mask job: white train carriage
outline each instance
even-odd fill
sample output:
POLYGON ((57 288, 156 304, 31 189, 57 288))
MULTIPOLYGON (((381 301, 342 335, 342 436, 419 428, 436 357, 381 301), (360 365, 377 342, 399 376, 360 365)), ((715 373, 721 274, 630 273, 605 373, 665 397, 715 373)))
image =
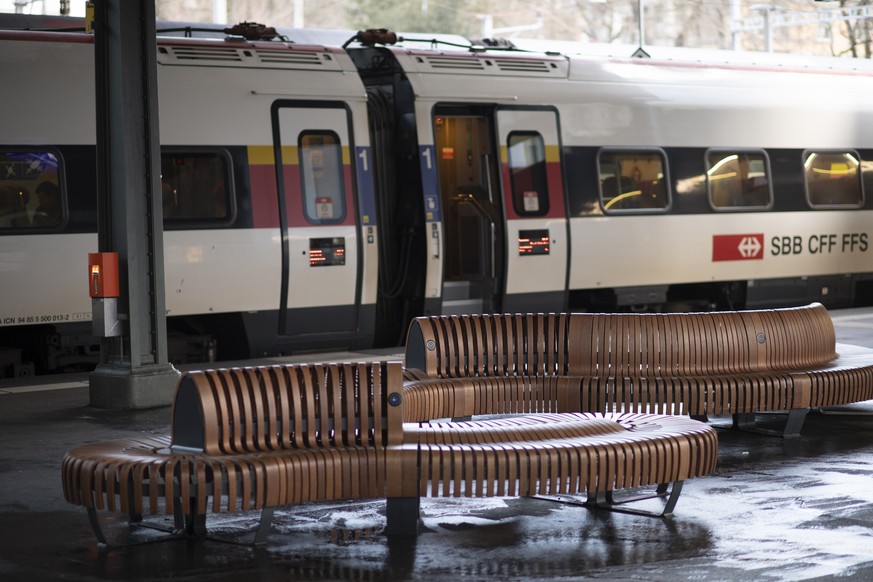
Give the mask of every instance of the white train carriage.
POLYGON ((426 311, 598 309, 701 309, 788 305, 819 299, 832 307, 870 303, 871 205, 864 195, 871 181, 873 109, 867 97, 873 89, 873 70, 867 62, 782 57, 779 65, 768 55, 709 54, 705 63, 698 51, 672 50, 668 59, 573 55, 476 48, 461 51, 447 43, 421 51, 408 38, 403 47, 374 48, 354 57, 370 90, 400 93, 407 82, 416 98, 408 110, 416 122, 427 223, 426 311), (389 54, 400 75, 387 76, 385 62, 371 53, 389 54), (470 293, 452 302, 456 281, 470 293))
MULTIPOLYGON (((344 347, 368 347, 373 345, 379 243, 367 128, 366 93, 352 63, 341 47, 253 42, 236 39, 161 38, 157 47, 167 316, 175 336, 216 339, 227 357, 344 347)), ((96 251, 94 55, 91 35, 0 31, 2 121, 0 128, 0 187, 18 219, 0 223, 3 304, 0 322, 6 328, 2 344, 17 346, 36 336, 33 343, 53 345, 41 362, 45 368, 67 368, 96 359, 89 330, 60 324, 90 321, 90 301, 83 285, 87 253, 96 251), (36 220, 41 211, 39 188, 44 182, 54 186, 62 202, 50 222, 36 220)), ((184 359, 191 346, 184 340, 175 360, 184 359)))
MULTIPOLYGON (((650 59, 604 56, 530 52, 502 46, 471 46, 461 37, 421 35, 391 46, 389 35, 335 31, 289 31, 273 41, 227 38, 220 30, 200 38, 160 37, 157 43, 167 310, 172 360, 203 359, 216 343, 220 359, 321 349, 397 346, 410 318, 420 314, 611 309, 712 309, 822 302, 831 307, 873 304, 870 188, 873 118, 866 97, 873 89, 873 70, 865 63, 795 61, 756 63, 686 51, 650 59)), ((14 208, 0 212, 0 344, 48 372, 96 361, 84 272, 87 252, 97 250, 92 39, 87 34, 0 31, 0 201, 14 208), (52 184, 60 204, 51 209, 52 184)))
POLYGON ((864 194, 870 175, 873 111, 866 96, 873 87, 873 69, 845 71, 815 68, 795 59, 780 67, 742 62, 704 64, 663 60, 615 60, 605 63, 580 60, 569 78, 583 98, 568 102, 560 109, 567 119, 580 120, 568 126, 588 129, 565 132, 568 150, 597 147, 596 162, 600 186, 599 207, 590 212, 571 188, 571 235, 575 254, 569 282, 572 290, 630 289, 624 301, 646 303, 640 297, 708 300, 726 306, 772 306, 820 299, 836 307, 870 299, 863 296, 873 265, 869 249, 871 213, 864 194), (611 171, 634 183, 617 195, 604 189, 611 171), (713 282, 709 297, 700 292, 707 281, 713 282))

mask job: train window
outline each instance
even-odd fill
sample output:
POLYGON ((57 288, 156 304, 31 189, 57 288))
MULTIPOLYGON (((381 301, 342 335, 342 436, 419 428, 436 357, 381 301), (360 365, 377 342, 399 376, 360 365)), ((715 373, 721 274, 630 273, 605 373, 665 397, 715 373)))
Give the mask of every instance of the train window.
POLYGON ((814 152, 806 151, 803 156, 805 186, 809 203, 812 207, 857 207, 863 204, 863 192, 861 182, 860 157, 855 151, 818 151, 814 152))
POLYGON ((61 188, 61 176, 59 156, 47 151, 19 151, 0 151, 0 232, 15 232, 24 229, 58 229, 63 225, 65 217, 64 197, 61 188))
POLYGON ((548 186, 546 168, 545 146, 541 135, 534 132, 511 132, 508 137, 508 159, 513 205, 516 213, 520 216, 542 216, 548 214, 549 206, 548 186))
POLYGON ((330 131, 319 131, 317 132, 304 132, 300 135, 298 152, 302 186, 304 211, 307 221, 314 224, 336 223, 342 221, 345 215, 344 173, 342 151, 338 135, 330 131))
POLYGON ((668 209, 670 202, 665 154, 660 150, 618 150, 602 149, 598 154, 598 175, 600 188, 601 204, 606 212, 625 212, 658 211, 668 209))
POLYGON ((706 155, 707 171, 706 176, 710 200, 713 207, 720 210, 733 209, 765 209, 772 206, 772 188, 769 169, 769 161, 764 151, 709 150, 706 155))
POLYGON ((201 152, 163 150, 161 156, 161 184, 164 220, 166 224, 200 222, 228 222, 233 217, 233 208, 230 184, 230 164, 227 154, 223 152, 201 152))

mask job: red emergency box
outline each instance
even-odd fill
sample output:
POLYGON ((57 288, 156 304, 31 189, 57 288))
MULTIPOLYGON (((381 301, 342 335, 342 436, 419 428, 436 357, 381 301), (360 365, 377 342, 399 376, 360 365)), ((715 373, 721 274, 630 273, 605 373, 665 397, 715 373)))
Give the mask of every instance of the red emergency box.
POLYGON ((118 268, 118 254, 115 252, 88 253, 89 273, 89 295, 93 298, 106 298, 119 297, 120 291, 118 268))

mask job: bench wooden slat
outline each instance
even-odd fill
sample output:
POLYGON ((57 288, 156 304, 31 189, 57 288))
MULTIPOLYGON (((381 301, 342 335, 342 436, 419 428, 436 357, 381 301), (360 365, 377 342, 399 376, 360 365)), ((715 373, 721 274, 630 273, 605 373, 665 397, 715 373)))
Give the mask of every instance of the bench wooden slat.
POLYGON ((869 376, 873 371, 873 351, 862 349, 863 355, 850 360, 837 356, 834 327, 826 310, 819 304, 789 309, 685 314, 526 314, 479 316, 444 316, 416 319, 411 326, 407 346, 407 365, 415 369, 407 372, 407 389, 419 390, 417 385, 430 383, 437 389, 423 411, 408 410, 405 417, 410 420, 432 417, 441 411, 460 416, 499 410, 515 411, 638 411, 695 415, 746 414, 770 410, 792 410, 845 403, 873 398, 869 376), (441 362, 442 333, 452 334, 452 367, 441 362), (494 330, 494 341, 465 340, 462 334, 476 332, 483 326, 494 330), (551 378, 560 379, 557 392, 551 391, 551 378), (486 366, 464 364, 484 361, 502 363, 486 366))
MULTIPOLYGON (((476 490, 476 495, 511 491, 522 495, 539 494, 554 494, 572 489, 572 493, 602 491, 679 480, 712 471, 716 463, 711 450, 705 455, 696 457, 691 453, 698 440, 687 440, 685 427, 674 435, 667 430, 663 439, 636 438, 625 428, 618 427, 618 432, 598 433, 588 429, 588 437, 581 436, 567 426, 555 429, 552 425, 564 416, 581 424, 596 417, 585 414, 559 414, 546 418, 544 423, 531 426, 526 418, 503 419, 500 432, 495 427, 483 437, 479 427, 469 426, 476 423, 454 423, 449 427, 441 425, 422 425, 420 430, 428 436, 418 439, 423 453, 421 474, 431 477, 431 487, 422 482, 419 494, 432 496, 467 495, 473 485, 470 476, 475 475, 477 480, 489 480, 493 466, 500 478, 487 486, 476 490), (508 457, 504 455, 488 456, 497 450, 513 452, 518 462, 496 469, 508 457), (493 459, 492 465, 479 465, 476 459, 493 459), (533 440, 528 433, 532 431, 544 431, 533 440), (589 446, 580 446, 581 439, 591 442, 589 446), (587 469, 587 477, 581 473, 581 468, 587 469)), ((694 423, 702 440, 711 449, 715 444, 714 432, 699 423, 676 417, 653 417, 649 415, 619 415, 614 418, 639 426, 659 422, 669 424, 677 422, 694 423)))

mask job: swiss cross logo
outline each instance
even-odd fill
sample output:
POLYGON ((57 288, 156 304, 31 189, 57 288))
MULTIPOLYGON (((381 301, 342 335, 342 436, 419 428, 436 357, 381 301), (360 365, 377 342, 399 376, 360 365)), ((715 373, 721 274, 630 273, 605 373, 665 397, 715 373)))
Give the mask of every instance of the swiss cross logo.
POLYGON ((713 235, 712 256, 713 261, 758 260, 763 259, 764 237, 763 233, 755 234, 723 235, 713 235))

